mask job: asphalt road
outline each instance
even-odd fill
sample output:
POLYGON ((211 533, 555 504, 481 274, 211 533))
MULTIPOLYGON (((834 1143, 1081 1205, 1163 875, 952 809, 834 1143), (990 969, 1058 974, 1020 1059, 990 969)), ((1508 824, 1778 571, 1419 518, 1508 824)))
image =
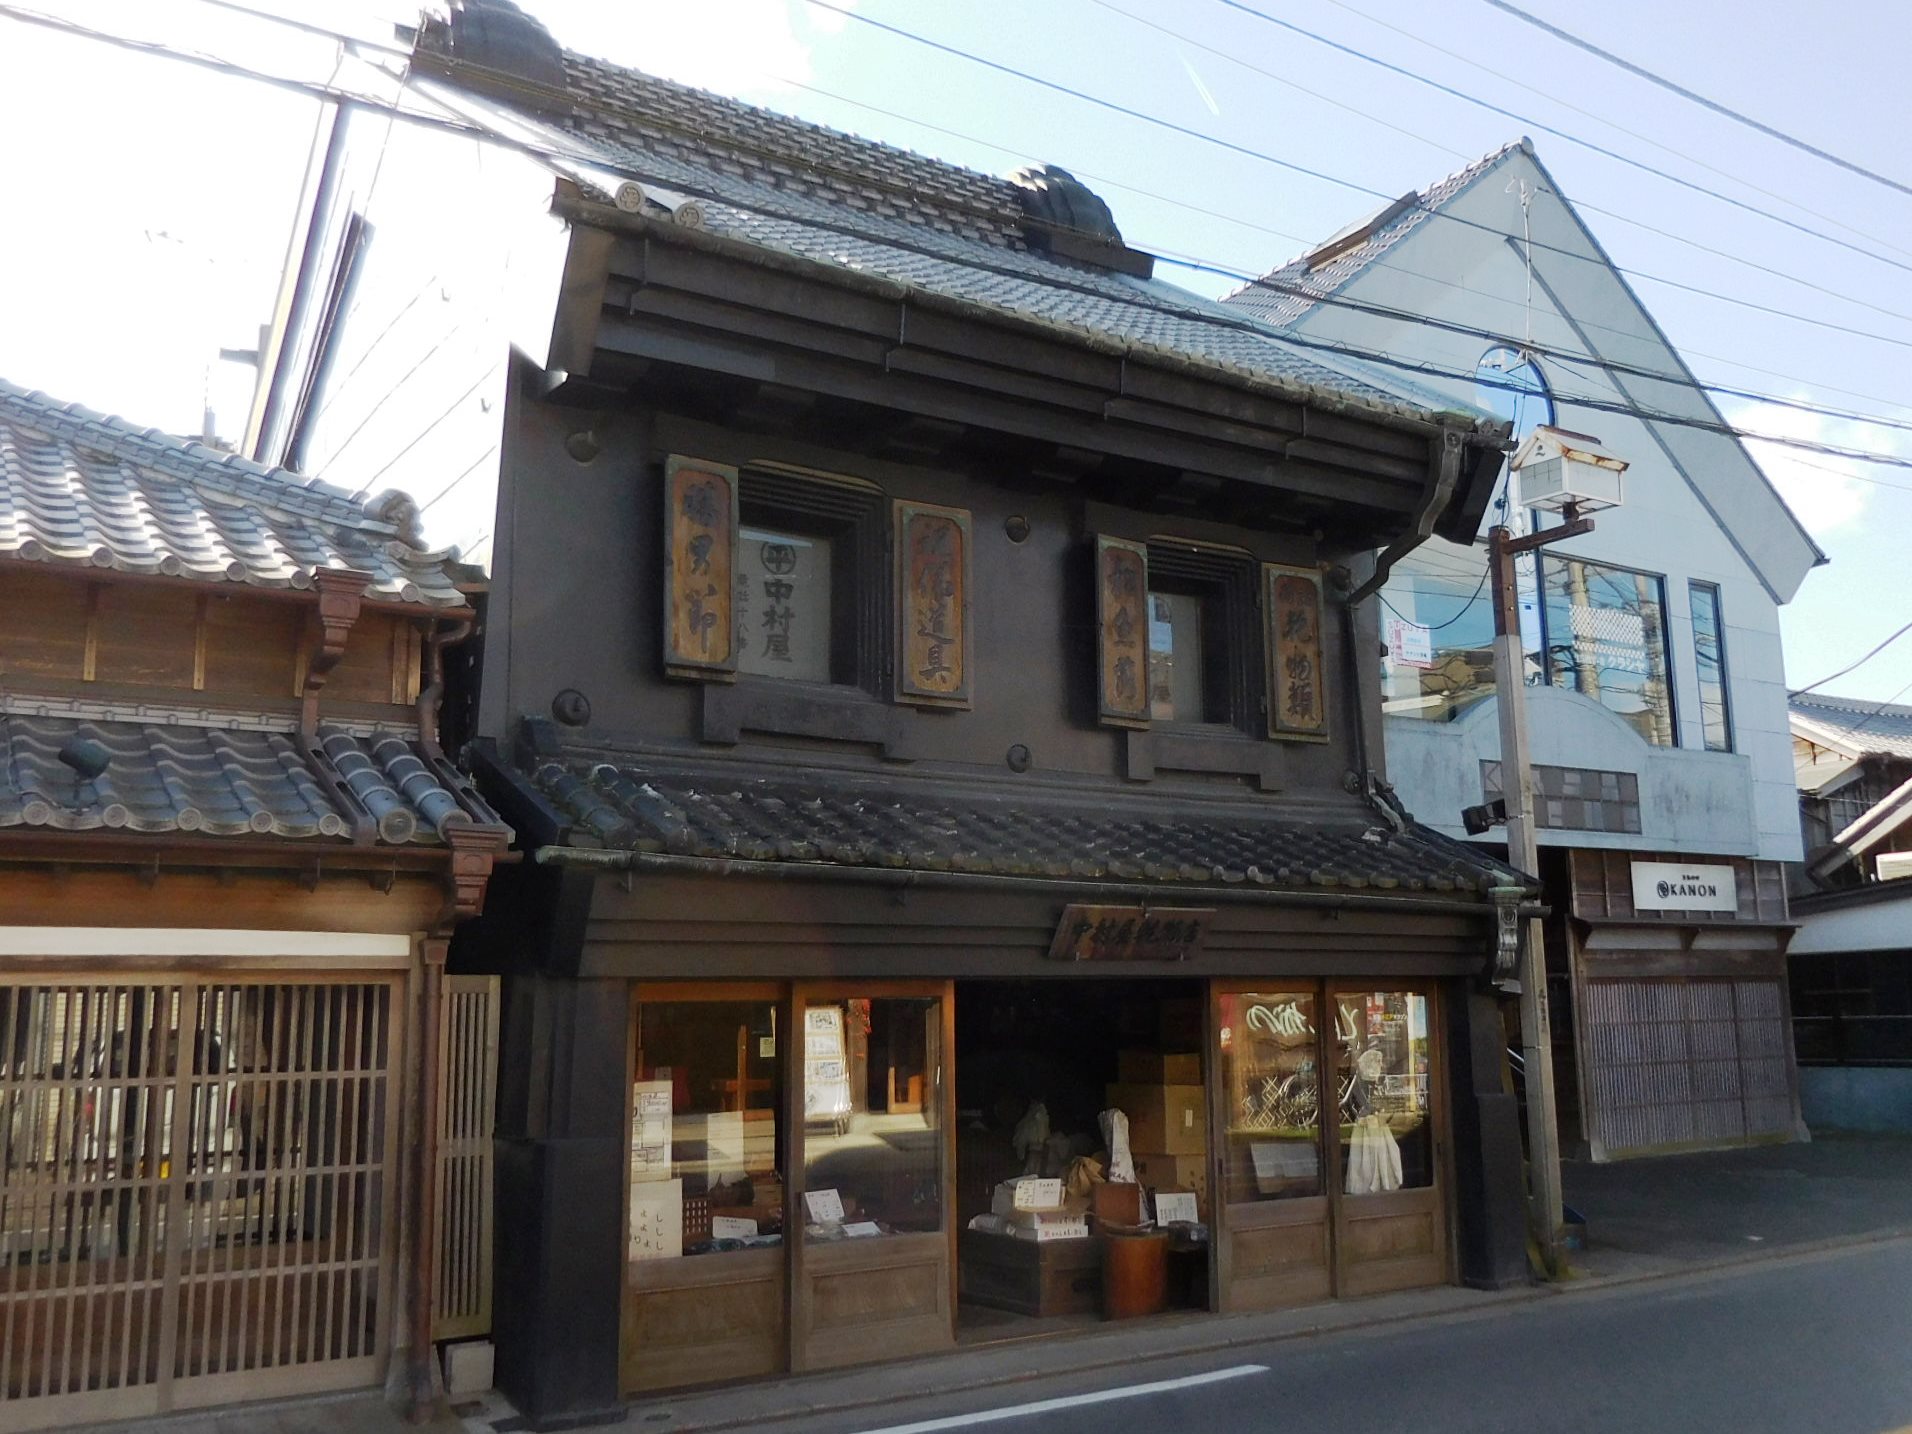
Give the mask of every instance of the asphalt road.
POLYGON ((1567 1431, 1876 1434, 1912 1427, 1912 1241, 1901 1240, 1825 1254, 1778 1259, 1727 1272, 1598 1290, 1579 1290, 1482 1313, 1179 1358, 846 1414, 756 1426, 760 1434, 921 1434, 974 1427, 1010 1434, 1231 1434, 1235 1431, 1372 1434, 1553 1434, 1567 1431))

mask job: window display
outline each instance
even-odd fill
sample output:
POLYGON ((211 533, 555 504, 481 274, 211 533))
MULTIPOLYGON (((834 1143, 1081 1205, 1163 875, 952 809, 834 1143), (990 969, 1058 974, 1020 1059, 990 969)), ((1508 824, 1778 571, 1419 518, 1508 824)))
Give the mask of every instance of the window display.
POLYGON ((944 1134, 941 1071, 942 1004, 934 998, 877 998, 828 1000, 803 1006, 799 1013, 802 1041, 806 1228, 811 1241, 935 1231, 943 1227, 944 1134))
POLYGON ((780 1243, 783 1218, 783 1188, 778 1174, 781 1143, 777 1114, 781 1084, 776 1006, 768 1001, 646 1001, 639 1004, 631 1106, 628 1258, 635 1261, 677 1258, 780 1243))
POLYGON ((1226 1203, 1323 1195, 1316 997, 1312 992, 1220 994, 1222 1072, 1227 1098, 1226 1147, 1223 1153, 1223 1198, 1226 1203))
POLYGON ((1425 997, 1409 991, 1341 992, 1334 995, 1336 1067, 1345 1192, 1356 1195, 1433 1185, 1428 1004, 1425 997))

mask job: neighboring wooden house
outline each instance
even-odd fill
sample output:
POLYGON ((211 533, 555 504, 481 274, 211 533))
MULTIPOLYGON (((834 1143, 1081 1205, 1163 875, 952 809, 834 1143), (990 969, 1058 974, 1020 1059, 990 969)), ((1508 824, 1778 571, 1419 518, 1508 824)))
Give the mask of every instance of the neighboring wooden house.
POLYGON ((436 730, 443 651, 474 619, 457 566, 419 546, 400 498, 363 502, 344 491, 0 384, 0 1430, 38 1428, 320 1389, 380 1385, 396 1348, 425 1348, 400 1315, 431 1306, 428 1183, 440 967, 453 924, 476 913, 509 831, 441 753, 436 730))
POLYGON ((1215 1236, 1173 1257, 1184 1303, 1237 1311, 1456 1280, 1496 1285, 1526 1278, 1518 1136, 1490 987, 1499 912, 1530 888, 1487 855, 1403 819, 1382 788, 1374 549, 1474 533, 1501 466, 1506 426, 1364 364, 1318 361, 1262 324, 1153 279, 1100 200, 1057 169, 997 180, 561 51, 510 5, 471 0, 419 34, 406 100, 457 117, 456 134, 345 113, 324 132, 252 431, 261 455, 300 454, 363 485, 416 482, 427 524, 491 562, 470 762, 528 851, 453 945, 452 966, 505 979, 499 1143, 498 1382, 534 1425, 607 1418, 643 1392, 906 1355, 1036 1326, 1014 1316, 1096 1308, 1094 1246, 1016 1240, 991 1202, 997 1180, 1101 1147, 1097 1113, 1122 1108, 1145 1185, 1193 1190, 1215 1236))
MULTIPOLYGON (((1786 908, 1782 865, 1799 857, 1778 613, 1822 555, 1737 440, 1704 427, 1724 419, 1528 140, 1522 140, 1352 226, 1226 300, 1314 343, 1386 352, 1415 365, 1421 381, 1506 415, 1522 437, 1544 423, 1589 436, 1627 462, 1622 506, 1598 513, 1595 530, 1518 564, 1542 876, 1549 906, 1548 954, 1561 1128, 1596 1158, 1791 1138, 1800 1130, 1785 1003, 1786 908), (1679 889, 1713 887, 1704 911, 1681 902, 1679 889)), ((1416 818, 1460 838, 1463 810, 1500 796, 1498 715, 1490 654, 1494 624, 1483 542, 1433 540, 1396 567, 1383 591, 1385 726, 1390 780, 1416 818)), ((1510 479, 1481 523, 1530 530, 1517 481, 1510 479)))
POLYGON ((1805 860, 1796 870, 1791 910, 1800 927, 1788 955, 1802 1103, 1809 1124, 1830 1128, 1912 1130, 1912 706, 1795 693, 1790 700, 1805 860))

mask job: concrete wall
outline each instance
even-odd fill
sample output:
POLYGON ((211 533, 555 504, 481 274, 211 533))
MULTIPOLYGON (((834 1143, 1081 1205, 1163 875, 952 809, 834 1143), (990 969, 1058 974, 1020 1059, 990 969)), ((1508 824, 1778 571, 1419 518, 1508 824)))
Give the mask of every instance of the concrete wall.
POLYGON ((1855 1131, 1912 1133, 1912 1068, 1802 1067, 1798 1071, 1802 1117, 1812 1131, 1855 1131))
MULTIPOLYGON (((1549 551, 1664 574, 1679 746, 1660 749, 1635 741, 1625 760, 1659 810, 1653 828, 1637 839, 1574 837, 1575 842, 1798 860, 1801 854, 1777 603, 1790 595, 1811 560, 1811 549, 1735 440, 1722 436, 1647 424, 1627 414, 1576 407, 1572 397, 1710 416, 1698 394, 1671 384, 1615 377, 1592 365, 1542 360, 1561 426, 1593 434, 1630 461, 1624 507, 1597 515, 1597 531, 1549 551), (1687 579, 1716 583, 1720 588, 1735 752, 1727 757, 1704 750, 1687 579)), ((1500 334, 1530 335, 1536 344, 1663 370, 1675 365, 1670 351, 1526 154, 1518 152, 1448 206, 1458 222, 1426 218, 1342 291, 1349 298, 1500 334), (1522 234, 1520 181, 1529 189, 1535 249, 1531 308, 1526 255, 1504 236, 1522 234)), ((1490 703, 1484 724, 1389 721, 1389 776, 1417 816, 1450 826, 1462 788, 1479 802, 1477 757, 1496 755, 1490 703)), ((1312 337, 1404 355, 1470 376, 1493 340, 1324 304, 1295 326, 1312 337)), ((1536 762, 1612 768, 1616 742, 1602 735, 1602 708, 1578 694, 1532 689, 1536 762)), ((1457 563, 1479 572, 1483 550, 1430 544, 1429 562, 1452 574, 1457 563)), ((1430 381, 1463 401, 1474 399, 1472 379, 1430 381)))

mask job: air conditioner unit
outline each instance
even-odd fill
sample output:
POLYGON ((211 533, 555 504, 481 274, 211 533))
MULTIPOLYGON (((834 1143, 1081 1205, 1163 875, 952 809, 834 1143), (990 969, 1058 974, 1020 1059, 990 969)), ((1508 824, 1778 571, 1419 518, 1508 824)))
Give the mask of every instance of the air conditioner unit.
POLYGON ((1888 852, 1879 854, 1875 860, 1878 879, 1884 881, 1908 878, 1912 878, 1912 852, 1888 852))

